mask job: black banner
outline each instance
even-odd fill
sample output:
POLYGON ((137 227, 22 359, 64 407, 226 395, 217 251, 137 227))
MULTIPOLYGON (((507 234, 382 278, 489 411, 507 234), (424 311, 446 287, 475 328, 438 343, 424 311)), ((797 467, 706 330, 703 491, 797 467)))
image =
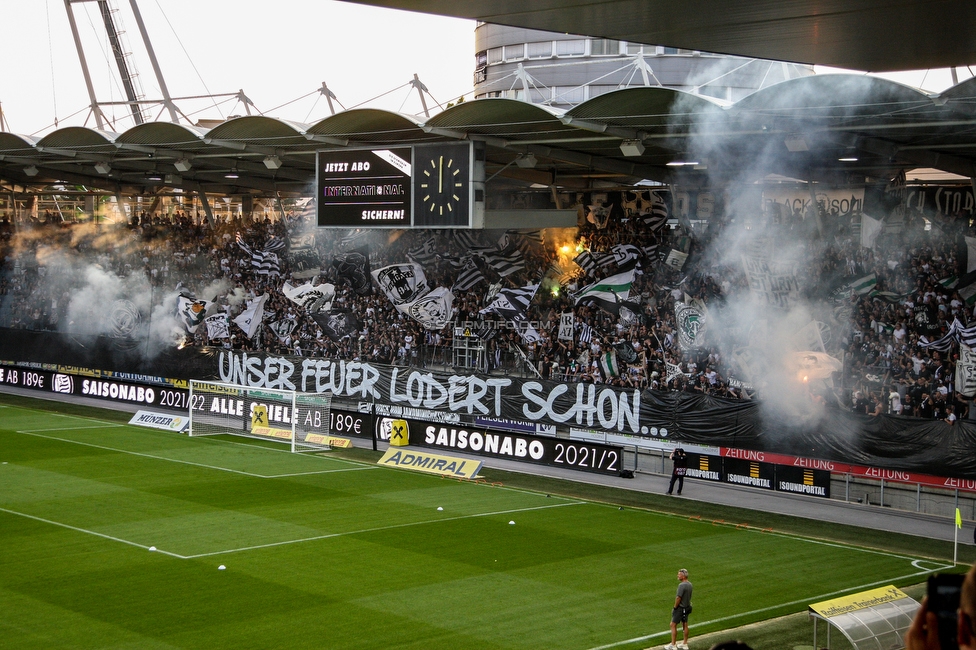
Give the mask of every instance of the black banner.
POLYGON ((686 477, 691 478, 716 482, 724 481, 722 457, 717 456, 687 452, 688 462, 686 477))
POLYGON ((775 482, 775 466, 769 463, 729 458, 724 458, 724 482, 728 483, 773 490, 775 482))
MULTIPOLYGON (((407 420, 409 445, 448 451, 459 451, 480 456, 510 460, 603 474, 618 475, 622 467, 622 448, 595 443, 462 426, 407 420)), ((393 418, 376 418, 377 434, 380 439, 389 440, 393 418)))
POLYGON ((830 471, 783 465, 775 465, 775 490, 829 498, 830 494, 830 471))

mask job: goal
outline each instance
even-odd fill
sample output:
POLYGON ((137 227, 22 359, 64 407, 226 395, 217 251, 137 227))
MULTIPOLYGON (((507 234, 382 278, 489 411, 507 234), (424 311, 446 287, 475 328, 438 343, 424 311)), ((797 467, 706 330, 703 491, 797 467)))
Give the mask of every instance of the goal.
POLYGON ((288 390, 271 389, 208 381, 191 380, 189 391, 189 436, 228 434, 287 443, 293 452, 329 450, 331 394, 311 394, 288 390))

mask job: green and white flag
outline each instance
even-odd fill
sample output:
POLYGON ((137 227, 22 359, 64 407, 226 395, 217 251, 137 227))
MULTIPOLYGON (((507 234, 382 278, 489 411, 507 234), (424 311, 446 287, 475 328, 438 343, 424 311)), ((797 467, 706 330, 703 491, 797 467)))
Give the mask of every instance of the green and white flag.
POLYGON ((616 313, 619 308, 619 303, 628 300, 635 273, 634 268, 609 277, 583 288, 575 299, 575 305, 584 302, 592 302, 612 313, 616 313))
POLYGON ((849 286, 850 290, 854 293, 861 295, 867 294, 874 290, 877 283, 877 278, 875 273, 870 274, 852 282, 849 286))
POLYGON ((613 350, 601 355, 599 358, 600 367, 605 377, 615 377, 620 375, 620 369, 618 363, 616 352, 613 350))

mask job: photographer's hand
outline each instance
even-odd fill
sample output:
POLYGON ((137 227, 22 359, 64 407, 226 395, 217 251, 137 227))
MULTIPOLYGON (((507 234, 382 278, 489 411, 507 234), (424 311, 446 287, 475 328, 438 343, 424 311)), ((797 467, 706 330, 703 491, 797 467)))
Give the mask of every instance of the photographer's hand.
POLYGON ((905 650, 941 650, 938 632, 938 623, 936 615, 928 610, 928 597, 923 600, 905 637, 905 650))

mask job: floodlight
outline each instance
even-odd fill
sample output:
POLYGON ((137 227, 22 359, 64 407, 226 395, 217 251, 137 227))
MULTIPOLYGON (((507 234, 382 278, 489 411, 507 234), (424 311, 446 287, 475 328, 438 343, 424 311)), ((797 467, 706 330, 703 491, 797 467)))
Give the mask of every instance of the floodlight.
POLYGON ((97 162, 94 166, 96 171, 100 174, 109 174, 112 168, 110 164, 106 162, 97 162))
POLYGON ((282 163, 279 157, 275 155, 269 155, 264 158, 263 162, 266 167, 270 170, 275 170, 281 167, 282 163))
POLYGON ((192 164, 189 159, 185 158, 181 158, 174 162, 174 166, 178 172, 187 172, 192 168, 192 164))
POLYGON ((533 153, 529 153, 527 154, 521 154, 514 160, 518 167, 523 168, 534 168, 538 162, 537 159, 533 153))

